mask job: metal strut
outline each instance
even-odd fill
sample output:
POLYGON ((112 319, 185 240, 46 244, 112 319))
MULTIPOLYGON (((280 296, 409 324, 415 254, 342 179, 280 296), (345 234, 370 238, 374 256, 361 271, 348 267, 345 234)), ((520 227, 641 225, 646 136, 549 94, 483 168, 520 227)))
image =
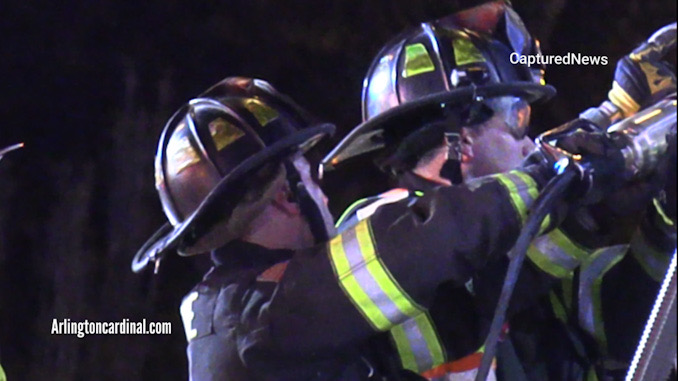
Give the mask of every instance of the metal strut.
POLYGON ((656 299, 625 380, 630 381, 659 381, 668 379, 671 369, 676 363, 676 254, 675 250, 672 259, 659 292, 656 299))

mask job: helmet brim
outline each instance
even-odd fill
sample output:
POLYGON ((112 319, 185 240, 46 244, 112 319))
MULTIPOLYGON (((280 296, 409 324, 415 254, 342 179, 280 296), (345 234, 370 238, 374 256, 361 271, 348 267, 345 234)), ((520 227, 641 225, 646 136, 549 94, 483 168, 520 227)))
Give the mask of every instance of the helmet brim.
POLYGON ((331 124, 319 124, 302 130, 276 142, 262 151, 245 160, 236 167, 215 186, 195 210, 180 223, 174 226, 167 223, 154 233, 136 253, 131 264, 132 270, 136 273, 140 272, 152 261, 159 259, 170 250, 191 246, 181 242, 193 231, 193 227, 203 219, 209 210, 213 209, 223 198, 238 187, 242 179, 266 164, 277 161, 281 161, 294 152, 300 150, 304 151, 309 149, 324 137, 333 134, 335 126, 331 124))
POLYGON ((514 83, 516 82, 473 87, 466 87, 432 94, 396 106, 364 122, 356 127, 324 157, 321 163, 323 171, 331 170, 344 161, 349 158, 381 148, 384 145, 372 143, 370 137, 380 130, 386 130, 398 125, 397 121, 418 115, 441 105, 458 105, 472 101, 474 97, 491 98, 505 96, 514 96, 519 97, 530 103, 536 103, 545 102, 557 93, 553 86, 534 83, 514 83))

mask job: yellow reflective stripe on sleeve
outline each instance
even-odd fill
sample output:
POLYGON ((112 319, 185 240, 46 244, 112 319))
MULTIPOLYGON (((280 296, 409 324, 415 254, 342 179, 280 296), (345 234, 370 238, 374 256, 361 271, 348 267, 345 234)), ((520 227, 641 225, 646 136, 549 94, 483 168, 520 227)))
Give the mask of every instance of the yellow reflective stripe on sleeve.
POLYGON ((568 319, 567 316, 567 312, 565 308, 558 298, 554 291, 549 292, 549 298, 555 315, 561 322, 567 323, 568 319))
POLYGON ((369 296, 364 292, 351 272, 351 269, 345 254, 342 243, 342 237, 340 234, 330 241, 330 255, 334 270, 342 289, 363 316, 370 324, 374 329, 382 331, 387 329, 392 324, 373 303, 369 296))
POLYGON ((534 240, 528 249, 528 257, 537 267, 555 277, 559 278, 572 277, 573 270, 592 252, 581 247, 568 238, 560 229, 555 229, 546 235, 538 237, 534 240))
POLYGON ((674 226, 674 222, 668 217, 660 203, 660 202, 657 198, 653 198, 653 204, 658 214, 661 218, 664 224, 668 225, 669 226, 674 226))
POLYGON ((536 248, 534 244, 531 244, 528 249, 527 254, 528 257, 531 261, 534 264, 541 270, 556 278, 562 279, 563 278, 571 278, 573 275, 573 271, 552 263, 540 250, 536 248))
POLYGON ((581 327, 595 338, 603 352, 607 352, 607 344, 602 313, 601 292, 602 281, 606 273, 623 258, 628 249, 629 245, 617 245, 596 250, 582 265, 579 282, 578 315, 578 320, 581 327))
POLYGON ((445 353, 436 331, 433 323, 428 313, 424 312, 392 328, 390 333, 400 357, 403 368, 419 373, 429 370, 445 362, 445 353))
POLYGON ((423 312, 424 308, 415 303, 402 289, 392 276, 378 256, 373 240, 368 220, 364 220, 331 240, 329 246, 329 254, 332 265, 341 287, 349 298, 374 329, 384 331, 402 322, 423 312))
POLYGON ((530 176, 523 172, 519 171, 512 171, 508 174, 514 175, 518 177, 528 186, 527 191, 533 199, 536 199, 538 195, 538 191, 536 182, 530 176))
POLYGON ((663 279, 671 259, 671 252, 663 252, 657 249, 648 241, 644 233, 643 235, 642 229, 637 229, 634 234, 631 240, 630 245, 631 254, 649 276, 656 281, 660 281, 663 279))
POLYGON ((403 325, 400 324, 390 329, 390 333, 397 350, 403 368, 417 372, 419 367, 414 354, 414 350, 412 349, 403 325))
POLYGON ((513 206, 519 217, 522 226, 525 222, 528 208, 532 205, 538 194, 537 184, 530 176, 520 171, 511 171, 511 172, 491 176, 496 179, 506 188, 509 193, 510 199, 513 206))

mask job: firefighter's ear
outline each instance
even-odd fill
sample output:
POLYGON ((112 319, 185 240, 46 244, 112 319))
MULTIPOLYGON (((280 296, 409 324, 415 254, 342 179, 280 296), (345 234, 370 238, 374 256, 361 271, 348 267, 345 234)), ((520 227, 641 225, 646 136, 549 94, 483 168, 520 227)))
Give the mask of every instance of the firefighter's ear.
POLYGON ((274 208, 283 213, 289 216, 301 215, 301 211, 299 205, 298 205, 292 192, 289 188, 289 185, 285 182, 276 192, 274 197, 271 203, 274 208))

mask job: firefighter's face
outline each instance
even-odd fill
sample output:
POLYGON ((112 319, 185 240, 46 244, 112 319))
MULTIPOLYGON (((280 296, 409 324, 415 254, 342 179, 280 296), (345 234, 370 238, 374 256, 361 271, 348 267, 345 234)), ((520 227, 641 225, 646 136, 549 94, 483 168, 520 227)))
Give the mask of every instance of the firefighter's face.
POLYGON ((529 137, 516 137, 521 135, 520 130, 515 130, 521 128, 526 129, 529 122, 530 106, 525 103, 515 109, 501 113, 497 113, 489 120, 479 126, 462 128, 461 139, 461 170, 464 181, 483 176, 504 172, 518 167, 533 147, 533 143, 529 137))
POLYGON ((311 167, 307 159, 300 155, 297 155, 293 161, 295 167, 299 173, 308 193, 315 203, 321 215, 326 230, 329 234, 330 238, 333 235, 334 229, 333 219, 328 207, 328 199, 320 187, 315 180, 313 180, 310 169, 311 167))

